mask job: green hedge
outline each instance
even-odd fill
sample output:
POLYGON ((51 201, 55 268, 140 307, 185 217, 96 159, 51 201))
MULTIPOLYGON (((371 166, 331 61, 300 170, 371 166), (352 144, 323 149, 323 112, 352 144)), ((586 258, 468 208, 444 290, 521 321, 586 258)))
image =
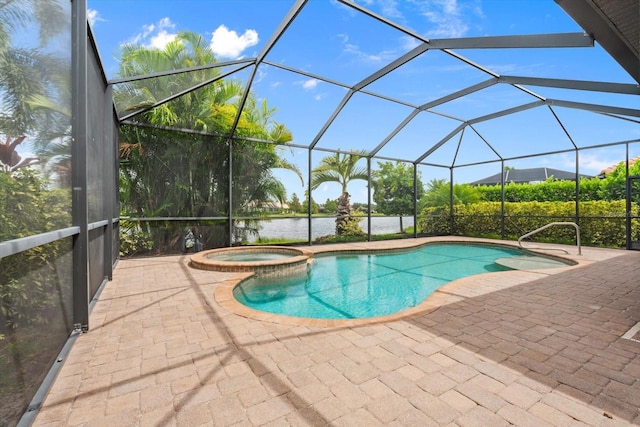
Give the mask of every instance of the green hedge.
MULTIPOLYGON (((504 202, 527 202, 534 201, 567 202, 576 200, 576 182, 569 180, 557 180, 550 178, 544 182, 535 184, 521 183, 505 183, 504 190, 504 202)), ((604 200, 609 201, 625 199, 627 170, 625 164, 621 162, 617 167, 603 178, 580 178, 580 202, 604 200)), ((490 186, 478 186, 474 187, 485 201, 498 202, 502 200, 502 188, 499 184, 490 186)), ((640 161, 630 166, 628 172, 629 176, 640 176, 640 161)), ((640 203, 640 195, 634 195, 633 202, 640 203)))
MULTIPOLYGON (((549 180, 535 185, 529 184, 510 183, 506 184, 504 188, 505 202, 555 201, 574 201, 576 197, 576 185, 574 181, 563 180, 561 181, 549 180)), ((482 196, 485 201, 498 202, 502 200, 502 189, 500 185, 493 185, 491 186, 477 186, 476 189, 482 196)), ((589 191, 585 191, 581 186, 581 200, 592 200, 597 197, 590 193, 599 192, 599 187, 595 188, 591 186, 589 191)))
MULTIPOLYGON (((467 205, 459 204, 454 206, 454 229, 450 233, 450 219, 446 208, 424 208, 417 223, 421 234, 450 234, 467 236, 496 238, 501 236, 501 202, 481 202, 467 205)), ((626 243, 626 225, 625 221, 626 203, 623 199, 614 201, 590 201, 580 203, 580 218, 579 222, 582 245, 601 247, 624 247, 626 243)), ((505 202, 505 217, 504 226, 505 238, 515 240, 522 235, 552 222, 575 222, 575 202, 523 202, 519 203, 505 202)), ((547 229, 534 236, 533 240, 575 244, 575 229, 570 226, 558 226, 547 229)), ((639 230, 637 224, 632 231, 632 236, 638 236, 639 230)), ((632 210, 638 212, 638 205, 634 203, 632 210)))

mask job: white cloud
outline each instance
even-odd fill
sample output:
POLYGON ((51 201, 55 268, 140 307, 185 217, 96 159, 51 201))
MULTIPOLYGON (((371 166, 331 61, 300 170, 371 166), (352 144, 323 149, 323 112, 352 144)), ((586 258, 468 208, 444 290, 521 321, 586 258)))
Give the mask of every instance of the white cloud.
POLYGON ((161 19, 158 24, 159 28, 174 28, 175 26, 168 17, 165 17, 161 19))
POLYGON ((402 50, 407 52, 415 48, 422 43, 421 41, 414 38, 415 37, 407 36, 402 36, 400 39, 402 50))
POLYGON ((402 13, 397 8, 398 4, 396 0, 380 0, 380 4, 382 15, 388 18, 397 19, 402 17, 402 13))
POLYGON ((254 30, 248 29, 240 36, 236 31, 230 30, 225 25, 220 25, 213 33, 210 45, 210 47, 215 54, 221 57, 236 59, 241 55, 244 50, 252 46, 255 46, 259 41, 258 33, 254 30))
POLYGON ((91 27, 93 27, 97 21, 105 21, 100 16, 98 11, 94 9, 87 9, 87 18, 91 27))
POLYGON ((156 26, 153 24, 149 24, 147 25, 143 25, 143 32, 136 37, 142 38, 140 39, 146 38, 155 30, 156 26))
POLYGON ((349 40, 349 38, 348 34, 342 33, 338 34, 335 36, 341 39, 343 44, 347 44, 349 40))
POLYGON ((164 49, 168 44, 176 39, 177 35, 176 33, 169 33, 164 29, 150 39, 149 46, 156 49, 164 49))
POLYGON ((316 79, 309 79, 293 83, 302 87, 304 91, 310 92, 314 92, 312 96, 315 101, 319 101, 327 97, 327 93, 318 93, 316 90, 321 82, 316 79))
POLYGON ((460 5, 457 0, 433 0, 419 3, 420 12, 426 19, 429 25, 426 33, 428 37, 439 38, 453 38, 465 36, 469 30, 469 26, 464 20, 470 19, 470 15, 482 15, 482 11, 479 6, 473 4, 465 6, 460 5), (465 12, 467 8, 471 10, 471 14, 465 12))
POLYGON ((256 70, 255 83, 259 83, 263 81, 266 77, 268 75, 267 71, 269 67, 270 66, 266 66, 264 67, 260 67, 256 70))
POLYGON ((392 50, 388 50, 375 53, 367 53, 362 51, 358 45, 349 42, 348 36, 344 34, 339 34, 338 37, 342 39, 343 47, 344 52, 353 56, 361 62, 366 63, 378 63, 391 60, 397 58, 397 52, 392 50))
POLYGON ((384 50, 377 52, 366 52, 362 50, 359 45, 351 42, 348 34, 341 33, 334 36, 340 40, 343 46, 343 52, 350 55, 360 62, 366 64, 378 64, 391 61, 397 58, 399 53, 403 53, 417 46, 418 42, 411 37, 403 36, 398 39, 398 46, 393 48, 384 50))
POLYGON ((433 26, 427 33, 428 37, 439 38, 455 38, 462 37, 468 32, 468 26, 458 18, 443 15, 433 12, 426 12, 424 15, 433 26))
MULTIPOLYGON (((579 173, 589 175, 597 175, 604 169, 610 166, 619 163, 620 159, 616 157, 612 158, 607 158, 601 150, 596 154, 585 154, 581 153, 579 156, 579 173)), ((575 168, 575 154, 564 154, 560 155, 560 160, 554 163, 547 161, 542 162, 543 165, 555 168, 565 169, 572 172, 575 168)))
POLYGON ((318 80, 314 79, 310 79, 303 82, 302 83, 302 87, 306 90, 311 90, 316 88, 318 84, 318 80))
POLYGON ((499 64, 483 64, 484 67, 490 70, 499 74, 512 74, 516 72, 519 68, 519 64, 511 63, 499 64))
POLYGON ((609 166, 617 164, 621 160, 617 159, 604 159, 600 156, 586 154, 580 154, 580 172, 592 175, 596 175, 609 166))
POLYGON ((156 23, 142 25, 142 31, 134 35, 125 42, 127 44, 139 44, 149 48, 158 49, 164 49, 167 44, 175 40, 177 36, 175 29, 175 24, 171 21, 169 17, 165 17, 156 23))

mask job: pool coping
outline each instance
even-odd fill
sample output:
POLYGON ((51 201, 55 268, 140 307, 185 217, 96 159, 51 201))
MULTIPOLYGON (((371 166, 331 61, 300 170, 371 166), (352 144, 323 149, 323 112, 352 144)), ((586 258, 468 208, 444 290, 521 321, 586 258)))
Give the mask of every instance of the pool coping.
POLYGON ((400 251, 437 243, 461 243, 508 246, 546 257, 563 259, 575 263, 567 266, 534 270, 518 270, 483 273, 454 280, 440 287, 419 304, 396 313, 382 316, 354 319, 328 319, 295 317, 265 312, 250 308, 237 301, 233 295, 233 289, 242 282, 254 276, 253 272, 241 273, 220 283, 214 291, 214 300, 223 308, 237 315, 250 319, 287 325, 326 328, 359 326, 410 319, 433 311, 443 306, 461 299, 458 291, 471 285, 481 278, 490 278, 497 274, 502 280, 510 276, 514 286, 525 282, 592 263, 584 258, 568 255, 551 255, 542 251, 552 249, 543 247, 533 249, 520 247, 517 242, 474 238, 456 238, 452 236, 441 237, 404 240, 393 240, 381 242, 365 242, 358 245, 329 245, 325 247, 316 247, 304 248, 310 253, 321 256, 342 253, 389 252, 400 251))
POLYGON ((189 265, 194 268, 211 271, 226 272, 252 272, 261 277, 276 277, 306 270, 308 264, 313 257, 313 253, 301 248, 284 246, 249 246, 245 247, 235 247, 212 249, 199 252, 191 256, 189 265), (254 261, 244 261, 220 260, 215 258, 215 255, 235 253, 237 252, 257 252, 269 254, 286 254, 291 255, 285 258, 254 261))

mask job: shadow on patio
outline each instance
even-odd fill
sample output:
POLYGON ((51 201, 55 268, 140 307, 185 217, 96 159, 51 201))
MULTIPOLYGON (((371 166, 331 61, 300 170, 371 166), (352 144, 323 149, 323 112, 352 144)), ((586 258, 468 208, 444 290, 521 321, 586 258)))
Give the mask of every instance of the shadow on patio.
POLYGON ((34 425, 341 425, 567 425, 573 423, 592 425, 627 425, 640 422, 640 343, 621 338, 640 318, 640 288, 636 282, 640 268, 640 253, 617 251, 620 255, 579 268, 571 269, 518 285, 504 284, 506 275, 488 275, 486 280, 463 279, 468 282, 443 288, 454 301, 434 311, 408 319, 343 328, 317 328, 278 324, 240 317, 219 307, 212 296, 215 287, 238 276, 197 270, 188 267, 187 256, 122 260, 91 314, 91 331, 79 337, 34 425))

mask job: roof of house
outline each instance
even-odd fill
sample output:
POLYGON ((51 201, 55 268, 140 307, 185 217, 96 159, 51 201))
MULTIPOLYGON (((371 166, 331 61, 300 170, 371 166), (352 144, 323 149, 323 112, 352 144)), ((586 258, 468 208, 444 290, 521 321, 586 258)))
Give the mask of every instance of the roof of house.
MULTIPOLYGON (((525 183, 542 182, 552 177, 558 180, 575 180, 576 175, 575 172, 570 172, 551 168, 541 167, 540 168, 518 169, 508 169, 503 171, 504 175, 504 182, 525 183)), ((472 185, 493 185, 501 183, 501 173, 496 174, 470 183, 472 185)), ((582 178, 589 178, 592 176, 581 174, 578 175, 582 178)))
MULTIPOLYGON (((612 172, 616 169, 616 167, 622 163, 624 163, 624 161, 620 161, 619 163, 615 164, 612 165, 602 170, 598 175, 598 177, 603 178, 608 174, 612 172)), ((638 157, 630 158, 629 161, 628 166, 630 167, 638 161, 640 161, 640 156, 636 156, 638 157)))
POLYGON ((597 41, 636 81, 640 83, 640 69, 638 65, 640 61, 640 17, 638 0, 555 0, 557 4, 567 12, 586 32, 594 37, 597 41))

